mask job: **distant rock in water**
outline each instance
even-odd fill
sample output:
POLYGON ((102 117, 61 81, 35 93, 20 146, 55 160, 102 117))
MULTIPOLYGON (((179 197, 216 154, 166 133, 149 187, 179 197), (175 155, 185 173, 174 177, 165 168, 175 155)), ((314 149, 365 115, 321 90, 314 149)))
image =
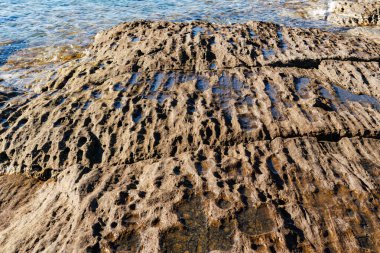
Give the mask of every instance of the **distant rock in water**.
POLYGON ((328 16, 328 20, 336 24, 350 26, 373 26, 380 25, 380 2, 376 0, 362 0, 360 1, 332 1, 333 5, 332 11, 331 15, 328 16))
POLYGON ((352 252, 379 252, 380 223, 378 216, 379 203, 380 125, 380 47, 372 41, 362 38, 349 38, 315 29, 289 28, 267 23, 251 22, 246 24, 218 25, 200 22, 186 23, 152 22, 141 21, 121 24, 96 36, 87 56, 73 62, 50 74, 53 78, 34 92, 3 89, 0 95, 0 252, 352 252))

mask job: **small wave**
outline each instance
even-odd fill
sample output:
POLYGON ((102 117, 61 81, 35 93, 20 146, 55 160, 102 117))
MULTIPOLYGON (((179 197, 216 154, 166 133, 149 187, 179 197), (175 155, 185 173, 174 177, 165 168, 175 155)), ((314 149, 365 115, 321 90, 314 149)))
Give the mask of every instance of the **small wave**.
POLYGON ((75 45, 65 45, 61 46, 41 47, 22 49, 9 56, 7 60, 0 68, 0 84, 3 86, 9 86, 20 87, 35 88, 47 80, 48 73, 51 72, 59 66, 64 64, 72 60, 83 57, 83 46, 75 45))

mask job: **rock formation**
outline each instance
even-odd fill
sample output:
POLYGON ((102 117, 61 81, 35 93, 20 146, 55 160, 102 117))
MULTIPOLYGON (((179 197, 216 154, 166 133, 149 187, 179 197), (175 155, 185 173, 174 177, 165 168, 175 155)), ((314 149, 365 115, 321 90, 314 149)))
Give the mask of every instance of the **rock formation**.
POLYGON ((328 16, 328 20, 332 22, 340 25, 351 26, 356 26, 360 25, 363 26, 376 25, 380 25, 380 2, 376 0, 362 0, 358 1, 333 1, 333 9, 331 15, 328 16))
POLYGON ((347 30, 347 33, 351 35, 369 38, 376 42, 380 44, 380 2, 376 0, 357 0, 353 1, 332 1, 329 5, 327 20, 334 24, 351 28, 347 30))
POLYGON ((380 248, 379 196, 380 142, 380 46, 369 40, 338 35, 315 29, 288 28, 272 24, 254 22, 232 25, 216 25, 200 22, 186 23, 142 22, 123 23, 97 35, 86 56, 46 75, 50 81, 32 91, 1 91, 0 96, 0 252, 378 252, 380 248))

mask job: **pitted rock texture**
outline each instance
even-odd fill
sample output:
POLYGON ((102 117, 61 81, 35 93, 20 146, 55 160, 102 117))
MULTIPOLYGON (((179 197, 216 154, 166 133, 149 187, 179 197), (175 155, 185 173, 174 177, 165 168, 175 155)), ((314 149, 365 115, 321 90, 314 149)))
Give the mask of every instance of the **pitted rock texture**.
POLYGON ((366 37, 373 40, 373 41, 378 43, 379 45, 380 43, 380 26, 376 26, 378 27, 358 27, 351 29, 347 31, 347 34, 355 36, 366 37))
POLYGON ((373 26, 380 25, 380 2, 376 0, 357 0, 353 1, 333 1, 333 8, 332 12, 328 17, 329 21, 340 25, 351 26, 373 26))
POLYGON ((379 239, 380 89, 379 65, 380 51, 378 44, 362 38, 348 38, 314 29, 308 30, 255 22, 227 26, 199 23, 144 22, 123 23, 98 35, 85 58, 72 62, 51 75, 50 81, 35 90, 16 95, 4 91, 0 97, 0 207, 0 252, 376 252, 380 250, 379 239))

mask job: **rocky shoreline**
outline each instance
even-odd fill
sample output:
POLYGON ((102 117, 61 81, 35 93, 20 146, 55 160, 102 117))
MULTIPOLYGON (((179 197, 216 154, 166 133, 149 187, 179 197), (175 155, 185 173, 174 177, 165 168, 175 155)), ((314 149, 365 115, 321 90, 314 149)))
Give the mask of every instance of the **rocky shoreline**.
POLYGON ((338 35, 315 29, 290 28, 269 23, 255 22, 231 25, 217 25, 203 22, 181 23, 140 21, 121 24, 97 35, 86 56, 46 75, 48 82, 22 94, 3 89, 0 94, 0 189, 0 245, 0 252, 303 252, 375 252, 380 251, 379 236, 380 92, 380 46, 369 39, 338 35))

